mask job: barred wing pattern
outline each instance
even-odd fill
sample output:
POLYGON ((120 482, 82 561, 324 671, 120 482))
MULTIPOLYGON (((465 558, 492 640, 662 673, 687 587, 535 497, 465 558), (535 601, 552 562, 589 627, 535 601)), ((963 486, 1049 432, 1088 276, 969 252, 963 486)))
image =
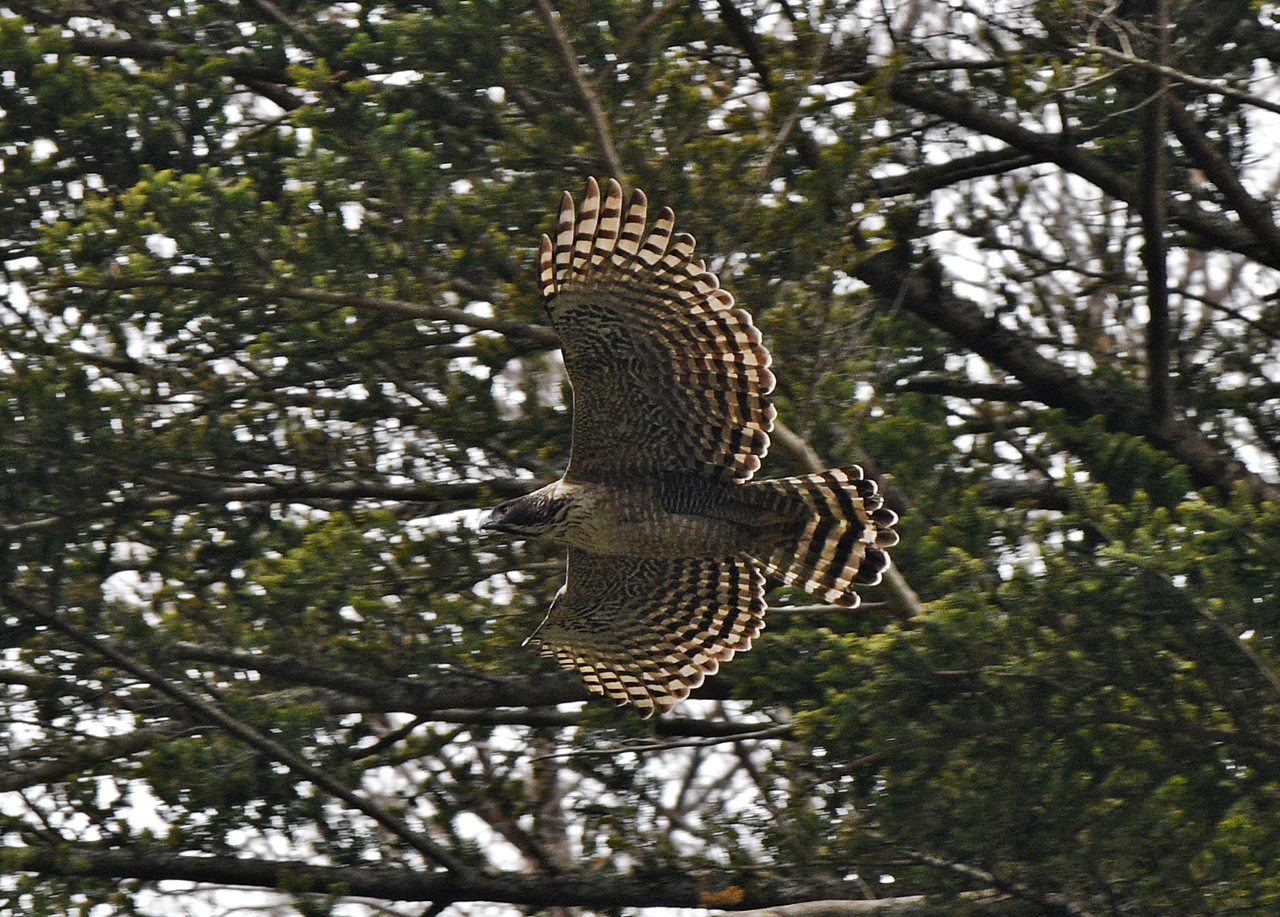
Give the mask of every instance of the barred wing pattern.
POLYGON ((641 558, 627 555, 600 555, 570 547, 566 582, 543 623, 528 640, 540 645, 540 653, 581 674, 589 690, 608 697, 620 705, 632 703, 644 718, 669 710, 737 653, 747 651, 764 626, 764 575, 746 557, 724 558, 693 557, 670 559, 641 558))
POLYGON ((547 311, 559 336, 574 394, 573 447, 565 481, 611 481, 634 475, 679 470, 742 482, 751 479, 766 452, 776 412, 767 399, 774 385, 770 356, 749 316, 694 254, 694 238, 674 231, 674 213, 665 207, 646 231, 647 201, 643 192, 633 190, 624 212, 622 186, 610 179, 603 198, 597 181, 590 179, 579 217, 570 194, 563 195, 554 240, 544 235, 540 255, 540 278, 547 311))
POLYGON ((506 530, 560 535, 570 544, 566 582, 532 641, 562 666, 579 671, 590 691, 636 707, 644 718, 670 709, 736 653, 746 651, 764 627, 766 572, 832 602, 855 606, 854 584, 876 584, 887 566, 896 518, 857 466, 779 480, 751 482, 769 446, 776 414, 768 399, 774 385, 769 354, 749 316, 695 256, 692 236, 674 233, 674 214, 664 207, 649 227, 645 194, 634 190, 625 205, 620 184, 590 181, 579 214, 570 195, 562 198, 554 238, 543 236, 538 267, 545 306, 559 336, 574 394, 573 447, 566 475, 523 510, 526 526, 506 530))

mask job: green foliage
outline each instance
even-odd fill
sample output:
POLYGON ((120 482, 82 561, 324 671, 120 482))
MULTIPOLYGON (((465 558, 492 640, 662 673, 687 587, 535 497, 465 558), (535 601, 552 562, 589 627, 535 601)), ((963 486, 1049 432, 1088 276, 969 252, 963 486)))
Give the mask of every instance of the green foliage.
MULTIPOLYGON (((1220 875, 1244 823, 1265 849, 1274 849, 1278 835, 1252 818, 1260 784, 1274 787, 1274 672, 1248 649, 1254 635, 1274 630, 1277 579, 1266 556, 1274 546, 1253 536, 1280 520, 1276 506, 1225 511, 1195 499, 1170 512, 1145 504, 1123 507, 1083 496, 1079 509, 1035 532, 1043 571, 1018 570, 1003 578, 992 575, 989 557, 953 549, 945 592, 919 624, 872 639, 849 637, 828 651, 848 660, 822 668, 823 703, 804 714, 805 733, 845 765, 833 774, 852 778, 840 800, 924 850, 943 850, 1010 880, 1058 889, 1074 897, 1098 894, 1098 883, 1166 909, 1219 912, 1213 885, 1205 884, 1202 898, 1188 899, 1185 876, 1199 869, 1220 875), (1100 552, 1086 547, 1081 526, 1107 534, 1100 552), (1247 617, 1220 618, 1226 607, 1252 610, 1247 617), (886 759, 874 750, 901 749, 886 759)), ((1252 907, 1265 907, 1278 876, 1271 867, 1258 871, 1252 907)), ((973 526, 964 516, 951 515, 939 524, 948 529, 973 526)))
MULTIPOLYGON (((776 610, 763 637, 675 715, 652 724, 594 702, 521 645, 564 580, 561 548, 481 536, 475 512, 557 476, 569 456, 572 394, 544 330, 533 257, 560 192, 608 169, 581 91, 535 5, 449 1, 426 4, 9 4, 0 23, 0 234, 5 298, 0 315, 0 589, 6 650, 0 669, 0 910, 34 914, 160 913, 176 867, 281 864, 266 880, 301 914, 351 913, 436 871, 418 839, 511 880, 510 901, 529 908, 599 902, 564 877, 647 878, 682 908, 681 884, 696 880, 704 903, 765 907, 811 897, 926 894, 948 913, 979 912, 994 888, 1014 913, 1265 913, 1280 906, 1280 501, 1265 498, 1277 467, 1275 251, 1180 141, 1164 150, 1169 198, 1174 424, 1123 425, 1149 406, 1148 288, 1132 199, 1150 84, 1080 44, 1153 51, 1151 21, 1125 4, 1032 3, 976 21, 943 5, 891 40, 886 23, 859 4, 742 4, 747 34, 715 3, 570 2, 553 5, 631 184, 673 207, 724 284, 752 314, 774 356, 780 418, 827 462, 873 464, 901 518, 893 562, 919 603, 873 588, 862 612, 776 610), (922 282, 1025 347, 1011 357, 910 314, 908 285, 922 282), (328 788, 296 774, 265 746, 227 733, 164 685, 198 696, 331 778, 328 788), (1096 410, 1032 385, 1029 353, 1095 394, 1096 410), (902 295, 867 287, 864 270, 891 249, 902 260, 902 295), (1027 151, 983 128, 988 114, 1060 145, 1027 151), (386 816, 380 822, 337 801, 333 787, 352 789, 386 816), (1238 487, 1206 484, 1191 454, 1238 487)), ((1172 4, 1178 69, 1246 83, 1275 37, 1251 4, 1172 4)), ((1254 107, 1184 82, 1177 95, 1243 188, 1265 187, 1254 107)), ((777 439, 763 473, 798 473, 806 458, 777 439)), ((773 606, 810 601, 779 587, 773 606)))

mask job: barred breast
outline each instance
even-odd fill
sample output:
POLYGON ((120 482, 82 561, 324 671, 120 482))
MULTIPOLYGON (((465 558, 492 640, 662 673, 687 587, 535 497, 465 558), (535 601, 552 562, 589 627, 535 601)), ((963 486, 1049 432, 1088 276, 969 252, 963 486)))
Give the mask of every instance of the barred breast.
POLYGON ((599 554, 624 554, 654 558, 709 556, 729 556, 752 548, 758 541, 761 529, 757 522, 759 511, 741 504, 735 498, 735 485, 676 475, 619 484, 577 483, 566 485, 572 488, 572 500, 566 539, 569 544, 599 554))

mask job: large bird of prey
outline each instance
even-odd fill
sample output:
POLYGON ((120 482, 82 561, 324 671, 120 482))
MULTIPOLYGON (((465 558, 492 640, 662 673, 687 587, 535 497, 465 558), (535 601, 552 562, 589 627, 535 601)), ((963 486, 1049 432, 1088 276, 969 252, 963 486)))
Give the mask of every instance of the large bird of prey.
POLYGON ((636 189, 625 202, 619 182, 609 179, 603 194, 594 178, 588 184, 579 215, 568 192, 563 197, 553 240, 543 235, 539 263, 544 304, 560 340, 573 392, 572 451, 561 480, 495 508, 483 528, 516 535, 552 537, 568 545, 567 580, 531 640, 562 666, 579 671, 590 691, 636 707, 643 717, 667 711, 735 654, 748 650, 764 626, 766 574, 841 606, 858 605, 853 586, 878 583, 889 562, 885 549, 897 543, 894 515, 857 465, 775 480, 751 481, 767 450, 776 413, 768 398, 774 383, 770 355, 750 317, 694 254, 694 238, 674 230, 674 213, 664 207, 647 227, 647 197, 636 189))

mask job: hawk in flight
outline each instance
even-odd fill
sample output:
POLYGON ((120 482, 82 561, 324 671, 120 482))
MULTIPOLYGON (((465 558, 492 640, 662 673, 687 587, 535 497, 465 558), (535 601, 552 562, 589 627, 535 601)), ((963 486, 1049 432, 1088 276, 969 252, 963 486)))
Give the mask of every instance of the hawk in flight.
POLYGON ((495 508, 483 528, 515 535, 555 537, 568 545, 567 579, 531 640, 561 665, 579 671, 590 691, 636 707, 644 718, 670 709, 737 653, 747 651, 764 626, 766 574, 848 608, 860 602, 852 586, 878 583, 889 562, 885 549, 897 543, 896 518, 858 466, 775 480, 751 481, 767 450, 776 413, 768 398, 775 381, 759 330, 694 253, 694 238, 674 231, 674 212, 664 207, 648 227, 646 195, 635 189, 627 199, 614 179, 603 190, 591 179, 578 215, 571 195, 564 193, 553 239, 542 236, 539 266, 544 304, 560 340, 573 392, 572 452, 561 480, 495 508))

